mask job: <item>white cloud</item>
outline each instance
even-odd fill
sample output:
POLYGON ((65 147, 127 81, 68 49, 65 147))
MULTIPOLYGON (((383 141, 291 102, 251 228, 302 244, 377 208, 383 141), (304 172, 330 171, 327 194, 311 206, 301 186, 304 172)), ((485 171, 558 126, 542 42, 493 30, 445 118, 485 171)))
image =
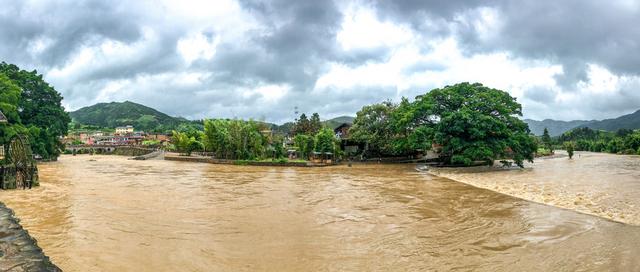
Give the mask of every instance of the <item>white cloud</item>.
POLYGON ((419 48, 417 43, 405 44, 394 51, 387 62, 377 63, 370 63, 360 66, 354 67, 338 64, 333 64, 329 72, 320 77, 316 86, 316 90, 321 90, 328 87, 345 88, 352 88, 362 86, 374 87, 379 86, 395 87, 398 91, 397 97, 390 97, 396 99, 402 96, 414 96, 434 88, 461 82, 480 82, 487 86, 504 90, 517 97, 521 97, 525 89, 542 86, 551 87, 555 86, 554 76, 562 72, 561 66, 543 61, 534 61, 515 58, 506 53, 482 54, 466 56, 462 53, 454 39, 447 39, 431 42, 432 52, 422 52, 419 48), (427 66, 424 71, 405 72, 410 68, 417 65, 433 63, 437 69, 431 69, 427 66))
POLYGON ((30 1, 13 3, 0 12, 4 23, 0 28, 0 60, 15 63, 26 69, 36 69, 63 94, 65 107, 72 110, 98 102, 131 100, 150 105, 170 114, 191 117, 261 117, 280 121, 290 117, 292 105, 326 116, 355 112, 365 104, 403 96, 411 98, 428 90, 463 81, 480 82, 488 86, 508 91, 523 104, 525 117, 566 119, 611 117, 637 109, 640 104, 638 58, 633 54, 639 32, 630 26, 637 22, 640 6, 637 1, 614 1, 605 10, 599 3, 589 2, 581 6, 528 2, 523 9, 517 4, 480 4, 452 1, 437 3, 430 1, 243 1, 229 0, 91 1, 83 2, 30 1), (569 18, 584 18, 588 12, 606 19, 594 27, 569 18))
POLYGON ((185 38, 179 40, 177 44, 177 49, 180 53, 189 66, 193 61, 198 59, 211 60, 215 54, 217 45, 220 41, 218 37, 214 38, 207 37, 201 33, 185 38))
POLYGON ((413 36, 408 28, 388 22, 383 22, 379 21, 373 10, 365 7, 354 5, 350 5, 345 11, 341 30, 337 35, 337 40, 344 49, 348 50, 366 48, 373 48, 383 46, 390 47, 397 46, 410 41, 413 36))

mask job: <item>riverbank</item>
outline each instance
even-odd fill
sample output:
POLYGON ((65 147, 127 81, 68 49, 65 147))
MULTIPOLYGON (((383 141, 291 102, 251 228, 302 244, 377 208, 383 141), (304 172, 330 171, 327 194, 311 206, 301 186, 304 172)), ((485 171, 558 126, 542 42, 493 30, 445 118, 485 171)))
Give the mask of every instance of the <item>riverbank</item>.
POLYGON ((58 267, 53 264, 38 245, 35 239, 31 237, 25 229, 19 224, 19 220, 15 217, 13 211, 5 206, 3 203, 0 203, 0 271, 61 271, 58 267))
POLYGON ((640 172, 640 156, 629 156, 584 152, 577 152, 573 159, 569 160, 566 154, 561 153, 549 158, 539 159, 533 164, 527 163, 524 169, 515 168, 487 167, 455 168, 429 168, 428 173, 460 182, 476 187, 490 190, 523 199, 592 215, 623 223, 640 226, 640 198, 640 183, 636 180, 640 172))
POLYGON ((238 160, 234 160, 216 159, 209 157, 183 156, 176 154, 165 154, 164 157, 165 160, 176 161, 191 162, 200 163, 221 164, 228 165, 240 165, 263 166, 269 166, 292 167, 322 167, 331 166, 337 164, 329 163, 316 163, 304 161, 258 161, 238 160))

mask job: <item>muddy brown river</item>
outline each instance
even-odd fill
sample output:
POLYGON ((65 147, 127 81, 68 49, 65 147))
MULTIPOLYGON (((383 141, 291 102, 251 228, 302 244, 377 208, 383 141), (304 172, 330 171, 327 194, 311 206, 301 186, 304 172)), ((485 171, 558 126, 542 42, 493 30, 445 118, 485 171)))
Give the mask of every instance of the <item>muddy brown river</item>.
POLYGON ((117 156, 85 156, 62 156, 59 161, 40 165, 41 186, 32 190, 0 191, 0 200, 15 211, 22 224, 57 265, 66 271, 431 271, 634 271, 640 270, 640 228, 580 213, 534 203, 415 171, 413 165, 360 165, 325 168, 270 168, 243 166, 229 166, 155 160, 133 161, 117 156))

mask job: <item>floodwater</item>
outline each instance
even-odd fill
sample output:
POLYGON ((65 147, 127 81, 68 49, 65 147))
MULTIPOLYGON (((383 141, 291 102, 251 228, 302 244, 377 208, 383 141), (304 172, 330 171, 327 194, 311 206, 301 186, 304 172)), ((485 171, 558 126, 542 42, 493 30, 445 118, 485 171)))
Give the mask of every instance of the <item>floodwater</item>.
POLYGON ((536 159, 533 164, 526 164, 524 169, 516 169, 500 170, 500 167, 448 168, 432 169, 431 172, 440 176, 467 183, 475 186, 492 190, 533 201, 595 215, 617 221, 640 226, 640 156, 634 155, 618 155, 602 153, 577 152, 571 161, 563 151, 557 151, 561 156, 556 158, 542 159, 536 159))
POLYGON ((530 202, 415 171, 412 165, 360 165, 325 168, 276 168, 218 165, 153 160, 147 161, 130 161, 122 156, 62 156, 59 161, 40 165, 41 186, 32 190, 0 191, 0 200, 15 211, 21 222, 55 263, 66 271, 423 271, 475 270, 480 271, 632 271, 640 268, 640 228, 570 211, 530 202))

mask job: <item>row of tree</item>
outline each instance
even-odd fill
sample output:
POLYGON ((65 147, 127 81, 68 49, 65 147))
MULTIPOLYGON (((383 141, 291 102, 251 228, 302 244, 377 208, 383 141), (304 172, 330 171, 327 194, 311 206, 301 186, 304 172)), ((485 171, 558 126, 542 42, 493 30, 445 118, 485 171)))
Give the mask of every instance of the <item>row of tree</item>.
POLYGON ((537 145, 535 138, 531 136, 527 124, 518 118, 522 113, 521 105, 505 91, 489 88, 477 83, 460 83, 455 85, 432 90, 418 97, 412 103, 404 97, 399 104, 388 102, 365 106, 358 112, 350 133, 352 139, 366 143, 368 153, 383 156, 391 156, 412 154, 418 151, 438 149, 442 163, 453 165, 471 165, 481 163, 491 164, 499 158, 506 164, 511 164, 505 159, 510 159, 519 166, 523 166, 524 161, 533 161, 537 145))
MULTIPOLYGON (((432 90, 412 101, 404 98, 397 104, 387 102, 365 106, 358 113, 350 132, 352 140, 366 144, 366 153, 382 156, 408 155, 429 150, 437 150, 443 163, 453 165, 493 164, 496 159, 506 164, 514 163, 522 167, 524 161, 532 161, 538 146, 536 139, 530 133, 527 125, 518 117, 522 115, 520 104, 506 92, 486 87, 481 84, 460 83, 455 85, 432 90)), ((214 153, 217 158, 248 160, 284 156, 284 139, 266 135, 260 131, 269 129, 264 124, 251 121, 217 119, 219 120, 205 120, 203 131, 175 132, 174 139, 179 150, 183 151, 204 149, 214 153)), ((331 129, 322 126, 319 115, 315 112, 310 119, 304 113, 293 124, 290 136, 297 151, 305 158, 309 158, 313 152, 340 154, 340 144, 331 129)))
POLYGON ((217 158, 248 160, 262 158, 266 156, 267 147, 271 144, 279 145, 271 141, 260 131, 266 128, 253 121, 233 120, 215 119, 217 120, 204 120, 204 144, 208 151, 214 152, 217 158))
POLYGON ((278 159, 286 156, 286 138, 290 138, 293 145, 303 159, 309 159, 314 152, 340 154, 340 145, 334 134, 332 129, 323 126, 317 113, 315 112, 309 120, 304 113, 295 122, 291 134, 287 136, 273 133, 269 133, 270 128, 267 124, 250 120, 211 119, 203 121, 202 130, 195 126, 185 127, 180 130, 173 131, 173 143, 178 151, 188 155, 194 151, 206 151, 212 153, 216 158, 236 160, 256 160, 269 158, 278 159))
POLYGON ((67 132, 70 119, 61 104, 62 96, 53 87, 49 85, 37 71, 24 71, 15 65, 2 62, 0 66, 0 109, 8 119, 8 125, 0 126, 0 144, 5 145, 15 134, 24 134, 29 136, 30 141, 33 152, 41 156, 45 159, 54 159, 58 157, 64 147, 60 140, 67 132))

